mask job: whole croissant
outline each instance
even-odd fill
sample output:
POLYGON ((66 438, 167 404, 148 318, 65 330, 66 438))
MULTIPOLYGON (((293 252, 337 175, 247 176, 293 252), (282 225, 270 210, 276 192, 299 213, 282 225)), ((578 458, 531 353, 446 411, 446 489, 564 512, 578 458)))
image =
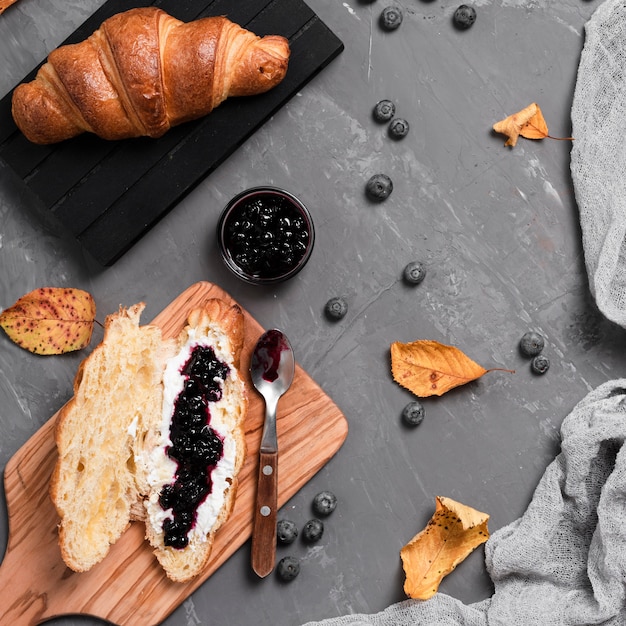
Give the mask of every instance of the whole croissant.
POLYGON ((144 7, 119 13, 104 21, 99 29, 83 42, 62 46, 53 51, 32 82, 19 85, 13 92, 12 111, 16 124, 30 141, 40 144, 55 143, 88 131, 109 140, 143 136, 160 137, 172 126, 205 116, 229 96, 242 96, 263 93, 280 83, 286 74, 290 50, 286 38, 275 35, 260 37, 223 17, 208 17, 185 23, 154 7, 144 7))

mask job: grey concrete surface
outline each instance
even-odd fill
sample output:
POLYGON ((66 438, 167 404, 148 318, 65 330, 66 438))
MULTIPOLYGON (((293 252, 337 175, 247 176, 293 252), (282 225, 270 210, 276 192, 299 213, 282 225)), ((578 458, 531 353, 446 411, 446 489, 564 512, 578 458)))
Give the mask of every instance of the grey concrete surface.
MULTIPOLYGON (((397 32, 381 32, 376 21, 386 2, 310 0, 310 5, 345 43, 345 51, 110 269, 101 268, 65 234, 34 216, 32 200, 0 163, 0 310, 38 286, 71 286, 86 289, 94 295, 100 315, 145 299, 147 321, 196 280, 214 281, 240 301, 263 325, 282 327, 290 337, 300 363, 345 412, 351 430, 341 451, 285 506, 285 514, 302 523, 310 517, 309 504, 316 492, 330 488, 340 499, 320 544, 291 551, 302 559, 301 575, 288 586, 273 578, 256 581, 249 568, 248 543, 165 621, 168 626, 297 624, 352 612, 376 612, 405 597, 399 550, 431 518, 436 495, 444 495, 489 513, 492 532, 522 515, 541 475, 559 448, 559 425, 575 404, 599 384, 625 374, 625 332, 600 316, 588 290, 575 200, 569 175, 569 142, 521 140, 513 150, 490 130, 493 123, 535 101, 542 108, 552 136, 570 135, 569 114, 586 22, 600 0, 478 0, 476 25, 464 32, 453 29, 451 15, 460 2, 397 0, 406 17, 397 32), (307 268, 293 281, 275 288, 250 287, 236 280, 220 263, 213 230, 221 207, 240 189, 267 182, 295 192, 310 208, 316 224, 317 244, 307 268), (401 409, 413 397, 390 379, 389 344, 423 338, 456 345, 483 366, 515 369, 515 374, 493 372, 440 398, 425 400, 426 416, 422 426, 410 431, 400 424, 401 409), (532 327, 545 335, 552 367, 544 377, 534 377, 516 348, 521 335, 532 327), (412 129, 403 141, 391 141, 371 117, 372 106, 381 98, 391 98, 412 129), (377 171, 389 174, 396 185, 392 196, 383 204, 369 204, 363 193, 366 180, 377 171), (424 260, 429 272, 420 287, 408 288, 400 279, 403 266, 411 260, 424 260), (348 298, 348 317, 332 325, 321 314, 325 301, 336 294, 348 298)), ((40 358, 25 353, 0 334, 0 467, 70 396, 73 376, 82 354, 40 358)), ((100 4, 100 0, 21 0, 0 17, 0 96, 5 94, 100 4)), ((444 580, 440 590, 470 604, 493 593, 480 548, 444 580)), ((0 552, 6 544, 7 526, 5 500, 0 497, 0 552)), ((95 623, 89 618, 69 617, 54 621, 65 626, 95 623)))

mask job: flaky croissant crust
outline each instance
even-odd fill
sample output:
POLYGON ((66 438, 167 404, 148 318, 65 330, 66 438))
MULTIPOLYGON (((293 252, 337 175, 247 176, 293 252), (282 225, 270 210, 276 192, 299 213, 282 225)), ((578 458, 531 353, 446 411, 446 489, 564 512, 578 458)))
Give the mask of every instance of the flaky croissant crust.
POLYGON ((62 46, 53 51, 32 82, 19 85, 13 93, 12 110, 15 123, 31 142, 43 144, 55 143, 85 132, 92 132, 105 139, 114 140, 141 136, 160 137, 172 126, 205 116, 229 96, 243 96, 263 93, 280 83, 286 74, 290 50, 286 38, 275 35, 260 37, 223 17, 209 17, 185 23, 154 7, 141 7, 117 14, 103 22, 100 28, 83 42, 62 46))

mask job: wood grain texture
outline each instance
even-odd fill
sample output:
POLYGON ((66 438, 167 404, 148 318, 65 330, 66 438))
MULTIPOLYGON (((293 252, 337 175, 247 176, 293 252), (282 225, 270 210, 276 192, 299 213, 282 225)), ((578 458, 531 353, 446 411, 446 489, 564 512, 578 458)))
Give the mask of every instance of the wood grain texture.
POLYGON ((274 452, 267 453, 261 451, 259 457, 259 466, 256 501, 254 509, 253 530, 251 545, 251 564, 253 569, 258 576, 263 578, 271 573, 275 565, 276 543, 276 527, 277 521, 278 453, 274 452), (270 471, 263 471, 263 468, 271 468, 270 471))
MULTIPOLYGON (((249 390, 250 402, 245 428, 248 453, 241 472, 236 501, 230 518, 217 534, 210 561, 205 571, 195 580, 186 584, 173 583, 167 579, 144 538, 144 524, 133 522, 103 561, 86 573, 74 573, 63 564, 57 541, 57 515, 48 493, 48 483, 57 458, 53 435, 56 414, 18 451, 5 467, 5 485, 9 522, 8 548, 0 568, 0 587, 3 599, 0 609, 0 624, 15 626, 38 624, 54 617, 70 613, 97 616, 114 624, 138 626, 158 624, 195 590, 251 536, 260 444, 264 415, 264 400, 254 391, 248 373, 251 351, 264 329, 245 311, 245 342, 242 358, 242 371, 249 390)), ((297 363, 292 388, 281 399, 277 425, 280 451, 278 502, 279 508, 302 487, 340 448, 347 435, 348 424, 340 410, 297 363)), ((189 310, 215 296, 230 302, 234 300, 216 285, 202 281, 191 286, 152 321, 161 327, 165 337, 176 336, 184 326, 189 310)))

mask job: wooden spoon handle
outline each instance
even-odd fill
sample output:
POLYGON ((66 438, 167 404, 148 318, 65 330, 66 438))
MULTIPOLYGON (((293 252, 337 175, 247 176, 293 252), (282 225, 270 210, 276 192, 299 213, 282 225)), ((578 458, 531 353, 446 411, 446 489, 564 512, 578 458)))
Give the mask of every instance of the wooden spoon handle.
POLYGON ((260 452, 256 502, 255 504, 252 540, 251 559, 252 568, 259 577, 265 577, 273 571, 275 561, 276 541, 277 506, 277 491, 278 477, 277 472, 278 452, 260 452))

